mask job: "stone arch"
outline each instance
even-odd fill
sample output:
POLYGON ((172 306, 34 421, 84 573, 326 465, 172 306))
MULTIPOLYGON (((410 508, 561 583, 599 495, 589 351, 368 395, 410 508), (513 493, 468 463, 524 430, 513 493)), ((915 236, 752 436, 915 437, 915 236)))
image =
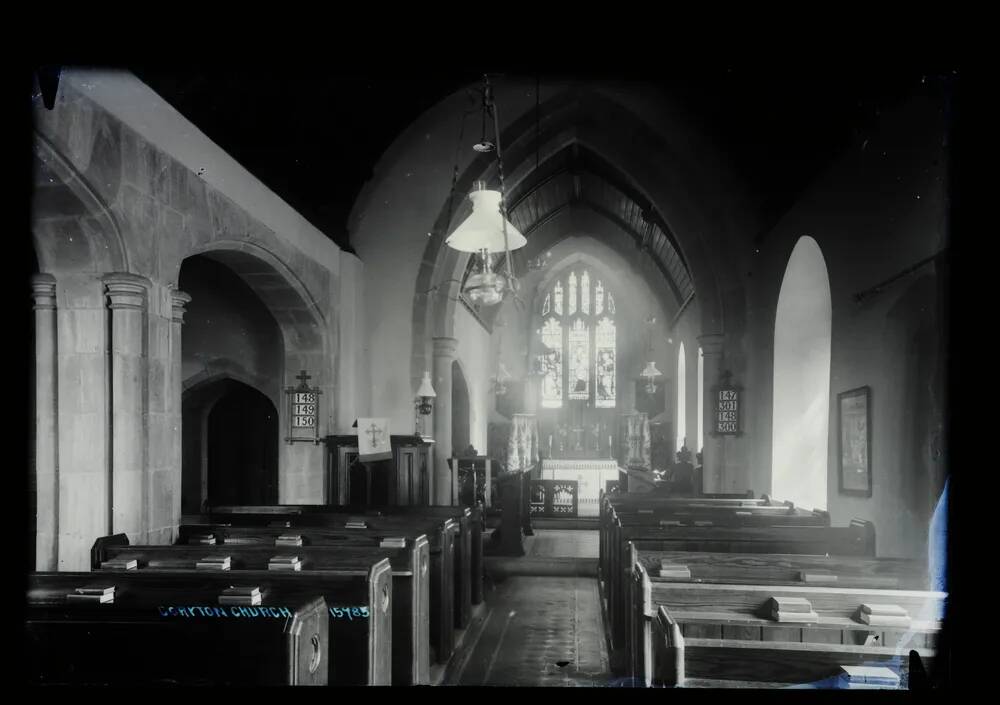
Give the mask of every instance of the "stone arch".
POLYGON ((129 262, 122 232, 117 218, 104 200, 87 180, 49 140, 36 131, 34 137, 34 190, 32 198, 32 227, 33 243, 43 272, 78 271, 100 273, 116 271, 122 272, 129 271, 129 262))
MULTIPOLYGON (((552 97, 539 111, 546 115, 545 134, 538 137, 538 150, 552 153, 577 140, 623 171, 672 227, 683 257, 688 264, 700 304, 703 331, 722 332, 724 327, 722 303, 715 269, 728 265, 711 261, 710 252, 721 251, 727 227, 705 204, 718 200, 718 195, 701 176, 693 158, 682 159, 665 138, 624 106, 594 91, 571 90, 552 97)), ((443 241, 452 224, 447 222, 457 209, 445 197, 426 246, 417 277, 412 320, 413 326, 411 375, 416 379, 425 365, 430 337, 450 336, 461 273, 467 257, 444 246, 443 241)), ((535 141, 533 118, 525 113, 503 129, 506 170, 513 175, 525 170, 522 180, 530 177, 525 164, 534 161, 535 141)), ((493 168, 488 158, 479 156, 458 177, 454 199, 459 200, 476 180, 488 178, 493 168)))
POLYGON ((246 240, 230 240, 220 239, 191 249, 177 262, 167 281, 176 282, 184 259, 197 255, 202 255, 220 262, 235 272, 258 296, 275 317, 283 331, 299 343, 300 347, 311 349, 322 347, 327 327, 323 309, 299 277, 284 261, 263 245, 246 240))
MULTIPOLYGON (((278 427, 277 410, 269 396, 261 389, 228 373, 219 373, 187 387, 183 396, 182 447, 182 513, 197 513, 202 511, 204 501, 212 500, 211 487, 218 484, 219 478, 212 478, 211 473, 227 472, 232 475, 232 461, 220 463, 220 439, 213 436, 226 430, 221 429, 217 412, 219 404, 236 393, 242 399, 250 399, 255 409, 263 409, 271 419, 263 423, 262 427, 278 427)), ((243 503, 268 503, 277 501, 278 441, 277 432, 250 433, 249 441, 257 445, 250 450, 251 462, 259 462, 255 457, 261 455, 265 466, 258 467, 254 483, 263 482, 267 485, 255 493, 234 499, 243 503)), ((241 449, 233 447, 232 452, 240 453, 241 449)), ((227 412, 231 414, 235 410, 228 407, 227 412)))
MULTIPOLYGON (((278 379, 274 380, 272 401, 276 406, 279 419, 277 435, 285 439, 291 422, 289 406, 285 401, 284 388, 297 385, 296 377, 300 370, 308 370, 308 385, 320 388, 319 428, 334 428, 336 403, 335 387, 336 355, 331 327, 315 297, 289 266, 268 248, 256 242, 233 240, 217 240, 187 251, 168 273, 167 281, 178 281, 181 265, 191 257, 200 256, 223 265, 243 281, 273 318, 280 332, 281 359, 278 379)), ((282 443, 278 449, 279 471, 279 501, 287 503, 324 502, 326 491, 321 448, 313 443, 282 443)), ((198 379, 191 380, 192 384, 205 381, 213 373, 223 373, 257 388, 259 380, 241 380, 238 369, 215 369, 198 379)), ((198 301, 193 301, 188 307, 196 306, 198 301)))

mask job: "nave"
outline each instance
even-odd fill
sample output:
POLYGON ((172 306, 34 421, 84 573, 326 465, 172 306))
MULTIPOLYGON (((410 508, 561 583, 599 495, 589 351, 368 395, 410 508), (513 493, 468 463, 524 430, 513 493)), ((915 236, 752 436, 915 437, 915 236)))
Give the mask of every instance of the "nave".
POLYGON ((25 679, 37 685, 529 686, 718 688, 917 689, 950 686, 954 662, 954 496, 963 483, 952 458, 949 374, 956 72, 900 69, 818 72, 804 65, 765 77, 745 67, 651 70, 614 77, 535 72, 349 77, 307 67, 298 72, 46 66, 32 74, 32 191, 25 288, 29 441, 25 679))

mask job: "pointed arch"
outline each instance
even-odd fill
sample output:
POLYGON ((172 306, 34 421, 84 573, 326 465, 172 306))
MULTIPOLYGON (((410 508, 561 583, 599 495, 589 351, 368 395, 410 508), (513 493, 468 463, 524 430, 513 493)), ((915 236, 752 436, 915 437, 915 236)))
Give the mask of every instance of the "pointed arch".
POLYGON ((679 450, 684 444, 687 431, 686 426, 686 370, 685 347, 683 342, 681 342, 678 351, 677 376, 676 431, 676 450, 679 450))
POLYGON ((808 508, 827 509, 827 493, 832 325, 832 307, 829 279, 826 264, 818 243, 811 237, 802 235, 796 243, 788 261, 779 294, 775 322, 774 347, 772 448, 772 494, 808 508))

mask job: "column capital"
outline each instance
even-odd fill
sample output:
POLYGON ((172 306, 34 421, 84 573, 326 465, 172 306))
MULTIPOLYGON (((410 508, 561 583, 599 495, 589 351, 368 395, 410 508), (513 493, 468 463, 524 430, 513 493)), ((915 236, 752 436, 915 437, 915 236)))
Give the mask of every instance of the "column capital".
POLYGON ((701 335, 697 338, 702 349, 703 356, 717 355, 721 355, 725 336, 720 333, 711 333, 701 335))
POLYGON ((31 278, 31 287, 35 310, 48 310, 56 308, 56 281, 55 277, 49 274, 40 273, 42 274, 34 274, 31 278))
POLYGON ((144 310, 150 282, 147 278, 127 272, 113 273, 105 275, 102 280, 106 286, 110 309, 131 309, 144 310))
POLYGON ((178 289, 172 289, 170 293, 172 306, 172 321, 183 324, 185 311, 185 306, 192 300, 190 295, 178 289))
POLYGON ((458 339, 448 337, 435 337, 433 340, 433 351, 434 357, 454 357, 457 350, 458 339))

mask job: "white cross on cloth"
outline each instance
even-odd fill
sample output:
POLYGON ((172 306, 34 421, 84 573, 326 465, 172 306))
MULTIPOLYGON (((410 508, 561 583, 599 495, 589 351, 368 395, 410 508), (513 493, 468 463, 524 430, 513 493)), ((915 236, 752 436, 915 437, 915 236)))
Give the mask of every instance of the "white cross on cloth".
POLYGON ((392 459, 391 440, 388 418, 358 418, 358 436, 359 460, 365 462, 388 459, 392 459))

